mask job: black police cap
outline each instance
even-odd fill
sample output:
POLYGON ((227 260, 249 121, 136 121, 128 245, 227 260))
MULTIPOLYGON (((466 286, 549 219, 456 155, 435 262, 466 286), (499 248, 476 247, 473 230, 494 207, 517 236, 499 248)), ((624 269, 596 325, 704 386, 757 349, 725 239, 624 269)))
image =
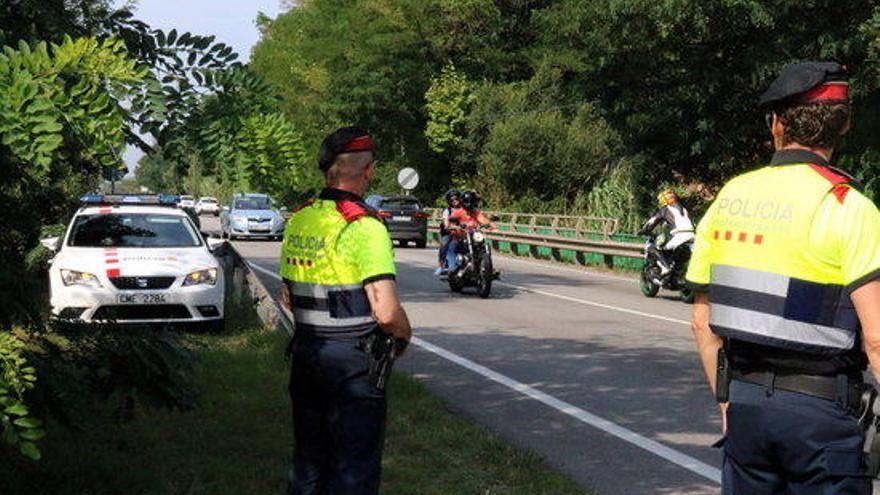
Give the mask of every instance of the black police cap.
POLYGON ((846 82, 848 74, 846 66, 833 62, 806 62, 788 65, 759 99, 759 107, 771 107, 779 104, 798 101, 835 103, 848 101, 846 89, 846 82), (827 89, 823 87, 832 84, 827 89))
POLYGON ((374 142, 367 131, 357 126, 348 126, 338 129, 330 134, 322 141, 318 159, 318 163, 320 171, 325 171, 335 162, 336 158, 339 154, 365 151, 372 151, 374 147, 374 142))

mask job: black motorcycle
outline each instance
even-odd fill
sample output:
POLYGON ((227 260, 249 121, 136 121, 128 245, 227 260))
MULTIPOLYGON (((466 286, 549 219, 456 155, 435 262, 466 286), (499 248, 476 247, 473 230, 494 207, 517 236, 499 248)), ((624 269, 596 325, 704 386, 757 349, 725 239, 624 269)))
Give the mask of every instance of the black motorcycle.
POLYGON ((647 297, 655 297, 661 288, 679 292, 681 300, 688 303, 693 302, 694 296, 693 291, 686 286, 685 277, 693 246, 693 240, 689 240, 676 248, 671 254, 666 256, 670 269, 667 273, 663 274, 658 256, 659 246, 665 242, 662 238, 658 243, 658 235, 651 235, 646 242, 644 263, 640 279, 640 287, 643 294, 647 297))
POLYGON ((465 230, 466 234, 459 243, 457 252, 458 266, 455 270, 448 273, 447 278, 450 289, 454 292, 461 292, 466 287, 476 287, 481 298, 488 298, 490 294, 492 283, 498 276, 493 267, 490 242, 480 228, 469 228, 465 230))

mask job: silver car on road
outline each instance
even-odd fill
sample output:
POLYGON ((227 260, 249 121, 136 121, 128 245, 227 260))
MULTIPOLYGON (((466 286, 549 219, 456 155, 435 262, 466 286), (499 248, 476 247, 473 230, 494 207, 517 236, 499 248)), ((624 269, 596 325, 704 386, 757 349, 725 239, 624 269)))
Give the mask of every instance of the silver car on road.
POLYGON ((222 236, 229 239, 244 238, 269 238, 275 240, 282 240, 285 225, 285 221, 281 214, 286 208, 277 209, 269 196, 265 194, 253 193, 239 193, 233 196, 228 207, 224 207, 220 215, 222 236))

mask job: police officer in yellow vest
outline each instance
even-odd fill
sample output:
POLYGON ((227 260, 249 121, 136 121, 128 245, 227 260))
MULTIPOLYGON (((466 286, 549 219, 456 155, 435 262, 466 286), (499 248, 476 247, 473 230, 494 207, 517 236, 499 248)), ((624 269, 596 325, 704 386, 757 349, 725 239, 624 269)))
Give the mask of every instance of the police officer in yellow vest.
POLYGON ((290 495, 378 494, 386 415, 386 392, 370 382, 364 342, 377 332, 395 336, 401 354, 412 333, 409 321, 399 302, 396 289, 392 245, 385 226, 361 199, 374 173, 373 140, 363 129, 345 126, 326 137, 321 146, 319 166, 325 176, 327 185, 318 198, 297 209, 288 221, 281 252, 281 272, 286 288, 285 300, 295 317, 295 334, 291 348, 292 365, 290 383, 295 440, 294 467, 289 488, 290 495))
POLYGON ((687 279, 697 291, 692 325, 704 370, 721 406, 724 431, 723 493, 730 495, 870 494, 872 490, 862 455, 863 436, 856 419, 863 372, 869 363, 876 377, 880 367, 880 214, 874 204, 856 189, 851 178, 829 164, 834 150, 851 124, 846 68, 834 62, 810 62, 787 66, 761 98, 776 150, 770 165, 735 177, 722 188, 700 223, 687 279))

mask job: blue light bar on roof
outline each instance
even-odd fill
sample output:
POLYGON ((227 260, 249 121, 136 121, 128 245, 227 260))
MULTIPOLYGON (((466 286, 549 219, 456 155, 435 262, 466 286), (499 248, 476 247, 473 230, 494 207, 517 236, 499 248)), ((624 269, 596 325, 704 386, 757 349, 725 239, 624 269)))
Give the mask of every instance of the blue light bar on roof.
POLYGON ((176 196, 170 195, 135 195, 87 194, 80 197, 80 201, 85 204, 94 205, 152 205, 173 206, 177 204, 178 200, 176 196))

